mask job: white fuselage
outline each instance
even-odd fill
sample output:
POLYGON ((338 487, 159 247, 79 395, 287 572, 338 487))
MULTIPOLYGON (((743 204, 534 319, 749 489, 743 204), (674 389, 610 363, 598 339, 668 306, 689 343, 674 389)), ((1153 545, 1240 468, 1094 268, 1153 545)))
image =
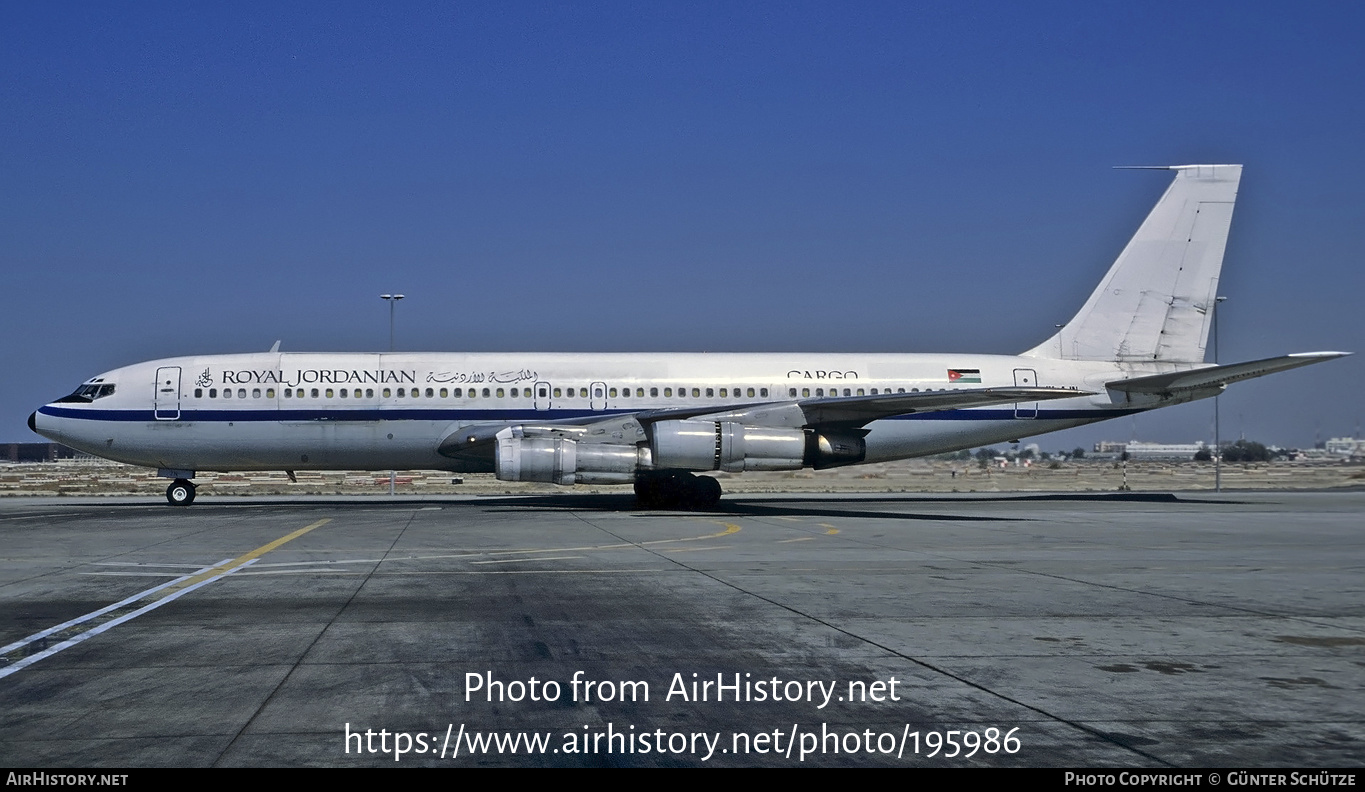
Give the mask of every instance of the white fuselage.
POLYGON ((986 445, 1095 422, 1193 398, 1134 397, 1106 390, 1103 384, 1122 377, 1198 366, 1063 360, 1023 356, 932 354, 676 354, 438 353, 339 354, 278 352, 173 358, 115 369, 88 382, 115 387, 90 401, 60 401, 42 407, 33 417, 36 432, 99 457, 172 471, 347 469, 399 469, 492 470, 486 465, 439 454, 441 440, 460 428, 478 424, 583 420, 656 409, 714 407, 719 412, 738 405, 840 396, 995 387, 1073 387, 1090 393, 1079 398, 910 414, 869 423, 865 462, 881 462, 986 445))

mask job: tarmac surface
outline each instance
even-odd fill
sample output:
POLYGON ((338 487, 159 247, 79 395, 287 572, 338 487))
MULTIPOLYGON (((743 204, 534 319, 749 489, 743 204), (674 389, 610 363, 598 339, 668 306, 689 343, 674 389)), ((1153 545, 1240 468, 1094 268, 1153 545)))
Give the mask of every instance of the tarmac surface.
POLYGON ((786 766, 1359 767, 1365 742, 1365 492, 1154 495, 729 495, 715 513, 642 512, 629 496, 200 498, 192 508, 175 510, 158 498, 22 498, 0 503, 0 765, 44 768, 168 766, 786 766))

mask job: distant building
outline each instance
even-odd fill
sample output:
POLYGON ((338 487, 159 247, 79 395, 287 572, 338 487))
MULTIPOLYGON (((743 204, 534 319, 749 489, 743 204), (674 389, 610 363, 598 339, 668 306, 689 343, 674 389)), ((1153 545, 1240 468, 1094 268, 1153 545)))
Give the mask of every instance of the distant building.
POLYGON ((57 443, 40 442, 42 443, 16 443, 0 444, 0 462, 20 463, 25 462, 54 462, 60 459, 71 459, 87 455, 57 443))
POLYGON ((1126 452, 1130 460, 1158 460, 1191 461, 1198 452, 1209 449, 1204 442, 1185 444, 1153 443, 1137 441, 1123 442, 1105 441, 1094 444, 1095 456, 1102 458, 1119 458, 1126 452))
POLYGON ((1197 453, 1206 449, 1205 443, 1201 442, 1190 444, 1171 444, 1136 442, 1128 443, 1126 449, 1130 459, 1139 460, 1172 460, 1189 461, 1193 459, 1197 453))
POLYGON ((1365 441, 1352 438, 1332 438, 1325 442, 1325 450, 1329 455, 1338 456, 1353 457, 1365 455, 1365 441))

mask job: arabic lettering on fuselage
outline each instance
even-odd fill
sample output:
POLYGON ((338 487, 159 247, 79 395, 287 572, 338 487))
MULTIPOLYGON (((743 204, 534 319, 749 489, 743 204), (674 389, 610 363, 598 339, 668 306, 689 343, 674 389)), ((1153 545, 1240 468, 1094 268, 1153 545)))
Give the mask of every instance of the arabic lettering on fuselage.
POLYGON ((537 372, 526 369, 498 372, 432 372, 427 375, 426 381, 445 384, 454 383, 476 383, 489 382, 503 384, 510 384, 537 379, 537 372))

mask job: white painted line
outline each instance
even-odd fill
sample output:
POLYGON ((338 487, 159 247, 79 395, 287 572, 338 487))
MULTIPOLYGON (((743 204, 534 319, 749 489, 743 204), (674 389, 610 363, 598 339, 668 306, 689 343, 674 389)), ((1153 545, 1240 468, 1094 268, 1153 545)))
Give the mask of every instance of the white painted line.
POLYGON ((200 565, 194 564, 155 563, 151 562, 92 562, 92 566, 144 567, 158 567, 177 568, 198 569, 200 565))
POLYGON ((0 655, 6 654, 25 645, 70 627, 98 617, 104 614, 137 601, 166 588, 193 577, 198 574, 202 574, 226 563, 232 559, 225 559, 215 564, 200 568, 196 572, 178 578, 146 590, 108 606, 68 621, 27 637, 19 641, 0 648, 0 655))
POLYGON ((164 577, 173 576, 177 574, 176 572, 127 572, 109 571, 107 572, 84 572, 79 574, 83 576, 100 576, 123 577, 164 577))
MULTIPOLYGON (((255 558, 238 566, 172 593, 128 614, 105 623, 77 635, 43 651, 0 669, 0 679, 24 668, 118 625, 151 611, 207 584, 221 579, 253 563, 255 558)), ((114 605, 73 622, 78 623, 93 617, 98 613, 108 612, 114 605)), ((156 588, 160 589, 173 584, 172 582, 156 588)))

